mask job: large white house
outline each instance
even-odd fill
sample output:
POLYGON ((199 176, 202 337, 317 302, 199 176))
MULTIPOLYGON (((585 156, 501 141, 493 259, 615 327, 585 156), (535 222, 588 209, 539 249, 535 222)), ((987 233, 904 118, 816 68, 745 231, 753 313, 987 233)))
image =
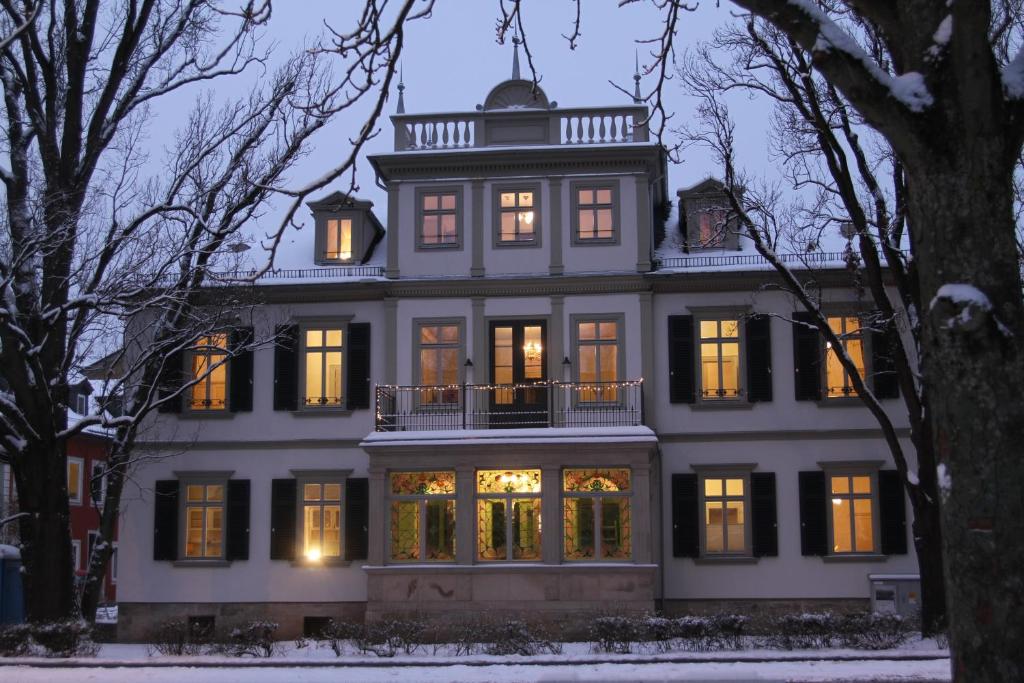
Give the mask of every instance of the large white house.
MULTIPOLYGON (((800 324, 799 308, 759 257, 739 248, 713 180, 668 197, 665 152, 647 135, 645 105, 559 108, 529 82, 515 77, 494 87, 476 112, 394 115, 395 151, 369 159, 389 197, 383 225, 369 204, 337 193, 311 204, 317 234, 311 269, 264 278, 258 286, 262 302, 240 328, 201 339, 181 367, 200 376, 235 344, 249 338, 275 340, 220 366, 153 422, 145 447, 157 455, 133 474, 121 526, 120 637, 143 638, 162 620, 181 617, 223 628, 251 618, 272 618, 290 636, 333 618, 361 620, 400 614, 453 618, 470 612, 563 618, 616 610, 690 612, 864 608, 869 600, 868 574, 915 572, 903 492, 879 429, 816 330, 800 324), (676 201, 679 219, 668 220, 666 208, 676 201)), ((841 262, 824 261, 813 276, 825 290, 832 322, 882 398, 898 399, 881 340, 860 327, 871 306, 859 299, 841 262)), ((906 425, 900 400, 885 400, 898 425, 906 425)))

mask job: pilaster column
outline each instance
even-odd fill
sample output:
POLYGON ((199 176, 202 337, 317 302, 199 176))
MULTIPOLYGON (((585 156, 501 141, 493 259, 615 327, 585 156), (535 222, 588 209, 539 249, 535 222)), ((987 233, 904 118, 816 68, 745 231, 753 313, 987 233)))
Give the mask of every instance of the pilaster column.
MULTIPOLYGON (((654 405, 652 400, 654 396, 654 371, 653 322, 652 292, 648 291, 639 293, 640 313, 640 323, 641 369, 643 381, 642 389, 645 411, 654 405)), ((643 415, 645 424, 652 422, 648 416, 643 415)))
POLYGON ((368 480, 370 506, 368 512, 368 564, 372 566, 383 566, 385 557, 385 520, 387 516, 387 507, 388 503, 386 473, 385 468, 371 466, 368 471, 368 480))
POLYGON ((542 536, 542 563, 547 564, 561 564, 561 547, 562 513, 560 503, 561 474, 560 467, 555 464, 546 464, 541 467, 542 509, 542 522, 544 530, 542 536))
POLYGON ((475 470, 471 464, 461 464, 456 467, 456 563, 460 565, 473 565, 475 550, 474 525, 475 519, 475 470))
POLYGON ((548 349, 548 379, 557 381, 563 379, 562 361, 567 354, 564 341, 564 331, 565 327, 564 316, 564 295, 550 295, 550 327, 548 333, 549 337, 547 341, 548 349))
POLYGON ((651 493, 650 463, 632 465, 632 482, 633 486, 632 515, 633 526, 632 531, 633 553, 634 560, 639 563, 648 564, 652 562, 652 532, 651 523, 652 515, 661 512, 652 510, 654 503, 651 493))
POLYGON ((564 271, 564 265, 562 261, 563 239, 562 191, 562 178, 549 178, 549 192, 550 257, 549 274, 554 275, 561 275, 564 271))
POLYGON ((398 299, 388 297, 384 299, 384 325, 385 341, 384 345, 385 361, 384 379, 386 384, 397 384, 397 317, 398 299))
POLYGON ((484 184, 482 179, 472 180, 471 189, 471 252, 472 256, 471 269, 471 277, 481 277, 485 275, 484 254, 485 236, 488 232, 485 227, 483 211, 484 205, 484 184))
POLYGON ((387 278, 398 278, 400 273, 399 268, 399 194, 400 184, 391 181, 388 185, 387 245, 387 261, 385 273, 387 278))
POLYGON ((642 174, 635 177, 637 216, 636 214, 637 234, 637 272, 648 272, 651 268, 651 240, 653 230, 651 208, 651 198, 647 176, 642 174))
POLYGON ((474 365, 474 381, 479 384, 490 383, 489 366, 489 356, 487 346, 487 333, 485 317, 485 297, 473 297, 471 301, 472 311, 472 341, 470 357, 474 365))

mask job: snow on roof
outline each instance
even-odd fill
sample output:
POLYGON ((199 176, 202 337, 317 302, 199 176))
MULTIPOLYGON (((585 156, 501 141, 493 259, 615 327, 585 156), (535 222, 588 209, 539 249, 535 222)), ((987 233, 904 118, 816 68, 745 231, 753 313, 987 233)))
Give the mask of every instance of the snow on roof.
POLYGON ((0 559, 21 559, 21 552, 19 548, 12 545, 0 544, 0 559))
POLYGON ((370 434, 361 442, 360 446, 403 445, 482 445, 500 443, 557 443, 561 442, 586 443, 656 442, 657 438, 654 432, 646 426, 631 427, 571 428, 543 428, 480 430, 444 430, 385 432, 375 432, 370 434))

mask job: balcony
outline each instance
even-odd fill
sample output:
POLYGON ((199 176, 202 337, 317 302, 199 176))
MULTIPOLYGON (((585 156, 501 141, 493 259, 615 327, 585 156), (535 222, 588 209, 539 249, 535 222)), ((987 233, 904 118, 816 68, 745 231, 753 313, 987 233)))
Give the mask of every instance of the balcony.
POLYGON ((511 429, 633 427, 644 425, 643 379, 619 382, 595 383, 547 382, 512 385, 482 385, 470 384, 435 386, 378 385, 376 389, 376 432, 511 429))

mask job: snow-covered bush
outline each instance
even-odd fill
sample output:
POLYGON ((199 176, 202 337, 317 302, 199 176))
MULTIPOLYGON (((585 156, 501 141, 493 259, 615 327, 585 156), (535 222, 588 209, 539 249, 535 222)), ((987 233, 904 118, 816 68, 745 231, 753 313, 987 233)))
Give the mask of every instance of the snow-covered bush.
POLYGON ((0 657, 13 657, 22 656, 29 653, 31 649, 31 642, 30 627, 26 624, 13 624, 0 626, 0 657))
POLYGON ((332 619, 318 631, 315 637, 319 647, 329 647, 339 658, 344 652, 344 642, 349 641, 354 641, 360 634, 363 628, 363 624, 355 624, 347 622, 337 622, 332 619))
POLYGON ((744 645, 744 639, 746 628, 750 620, 748 616, 735 614, 720 614, 710 617, 709 629, 712 640, 707 649, 720 650, 726 649, 733 650, 743 649, 744 645))
POLYGON ((562 650, 561 643, 548 639, 524 622, 519 620, 509 620, 504 622, 492 624, 487 628, 486 639, 487 643, 483 650, 488 654, 504 656, 511 655, 531 656, 539 654, 560 654, 562 650))
POLYGON ((190 636, 189 623, 183 619, 172 619, 163 622, 156 626, 149 638, 150 642, 150 648, 161 655, 170 656, 197 655, 202 653, 202 645, 194 641, 190 636))
POLYGON ((30 630, 32 638, 43 650, 42 655, 53 657, 91 657, 97 654, 99 646, 91 640, 91 629, 85 621, 71 619, 57 622, 30 624, 30 630))
POLYGON ((279 627, 277 623, 259 620, 254 620, 232 630, 226 642, 216 644, 211 647, 211 652, 239 657, 246 656, 268 658, 273 656, 276 649, 275 633, 279 627))
POLYGON ((591 623, 589 634, 592 649, 598 652, 615 653, 623 654, 630 653, 638 641, 643 627, 643 619, 631 616, 598 616, 591 623))
POLYGON ((904 620, 899 614, 891 613, 862 613, 845 615, 842 621, 842 641, 845 647, 873 650, 888 649, 898 647, 908 638, 908 627, 904 620))
POLYGON ((400 651, 411 654, 417 651, 422 645, 427 626, 419 619, 396 619, 370 623, 357 630, 353 640, 357 648, 363 653, 372 653, 380 657, 392 657, 400 651))
POLYGON ((764 640, 765 645, 772 648, 791 650, 796 649, 812 649, 832 647, 841 638, 842 619, 831 612, 782 615, 772 620, 769 625, 769 631, 764 640))

